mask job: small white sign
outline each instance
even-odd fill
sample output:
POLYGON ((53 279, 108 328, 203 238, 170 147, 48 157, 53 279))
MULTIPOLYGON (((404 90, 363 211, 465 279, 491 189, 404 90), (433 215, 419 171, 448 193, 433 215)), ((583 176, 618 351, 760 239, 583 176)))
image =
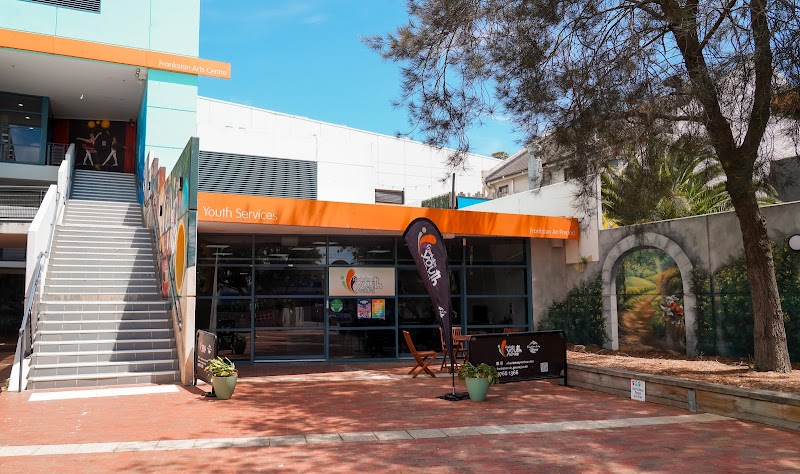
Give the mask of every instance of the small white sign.
POLYGON ((549 363, 547 362, 541 362, 540 365, 540 372, 545 373, 547 373, 549 370, 549 363))
POLYGON ((645 381, 639 380, 631 379, 631 399, 641 401, 645 401, 645 381))

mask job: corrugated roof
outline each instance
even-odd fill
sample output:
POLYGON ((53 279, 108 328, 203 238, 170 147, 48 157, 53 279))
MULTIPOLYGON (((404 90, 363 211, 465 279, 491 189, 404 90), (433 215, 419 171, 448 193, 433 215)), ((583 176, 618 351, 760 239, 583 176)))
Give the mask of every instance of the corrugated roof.
POLYGON ((527 148, 522 148, 485 173, 484 181, 489 182, 508 176, 517 175, 521 173, 526 173, 528 168, 528 155, 527 148))

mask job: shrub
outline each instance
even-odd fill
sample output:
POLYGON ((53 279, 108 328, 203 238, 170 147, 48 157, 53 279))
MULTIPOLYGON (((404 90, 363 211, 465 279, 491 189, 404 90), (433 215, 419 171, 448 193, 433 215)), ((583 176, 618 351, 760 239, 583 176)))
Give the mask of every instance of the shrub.
POLYGON ((576 344, 588 344, 603 345, 608 339, 605 329, 605 320, 603 315, 602 288, 602 283, 600 275, 586 284, 574 288, 568 295, 566 300, 553 303, 548 309, 545 317, 540 324, 540 329, 560 329, 564 331, 569 341, 576 344))

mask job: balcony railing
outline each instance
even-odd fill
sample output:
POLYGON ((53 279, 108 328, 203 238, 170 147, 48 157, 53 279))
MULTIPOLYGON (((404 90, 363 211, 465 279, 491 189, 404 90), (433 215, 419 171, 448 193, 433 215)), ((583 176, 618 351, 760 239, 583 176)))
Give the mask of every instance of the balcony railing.
POLYGON ((47 187, 29 186, 0 186, 0 222, 31 222, 36 214, 48 189, 47 187))
POLYGON ((61 162, 64 160, 69 144, 53 143, 48 143, 47 148, 46 163, 51 166, 60 166, 61 162))
MULTIPOLYGON (((26 148, 20 145, 15 145, 8 143, 0 143, 0 162, 12 162, 37 165, 41 163, 18 157, 18 147, 26 148)), ((69 144, 53 143, 48 143, 46 149, 45 164, 51 166, 59 166, 65 157, 69 144)), ((30 154, 22 154, 30 158, 30 154)), ((37 156, 35 150, 33 156, 37 156)), ((29 151, 30 147, 26 147, 29 151)))

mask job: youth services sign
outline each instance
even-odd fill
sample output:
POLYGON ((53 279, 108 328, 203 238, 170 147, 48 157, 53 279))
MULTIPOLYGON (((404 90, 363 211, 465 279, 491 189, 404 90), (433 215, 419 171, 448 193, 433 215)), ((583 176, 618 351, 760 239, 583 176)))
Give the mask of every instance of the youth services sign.
POLYGON ((337 297, 356 296, 395 296, 395 269, 391 267, 371 268, 349 267, 330 267, 329 272, 329 295, 337 297))

